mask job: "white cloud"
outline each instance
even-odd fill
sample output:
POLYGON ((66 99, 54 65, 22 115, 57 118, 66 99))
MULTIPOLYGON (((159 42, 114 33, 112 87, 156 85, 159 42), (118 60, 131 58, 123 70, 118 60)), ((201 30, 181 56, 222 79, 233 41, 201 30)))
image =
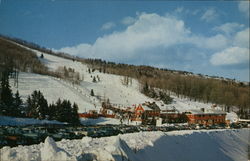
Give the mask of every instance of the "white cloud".
POLYGON ((234 34, 230 39, 232 39, 228 46, 231 45, 230 47, 226 47, 221 51, 217 52, 211 56, 210 63, 215 66, 235 66, 241 67, 248 63, 249 59, 249 28, 247 28, 234 34))
POLYGON ((221 34, 217 34, 217 35, 209 37, 199 36, 195 36, 191 38, 189 38, 193 41, 194 45, 195 43, 198 47, 203 48, 216 50, 225 48, 228 44, 229 42, 227 38, 223 35, 221 34))
POLYGON ((233 22, 229 23, 226 23, 219 26, 214 27, 213 30, 221 32, 223 32, 228 35, 234 33, 238 30, 243 28, 245 26, 242 24, 240 24, 233 22))
POLYGON ((233 44, 237 46, 242 47, 249 48, 249 38, 250 30, 248 27, 247 29, 237 32, 235 36, 233 44))
POLYGON ((250 3, 249 5, 250 2, 248 1, 240 1, 238 5, 238 7, 239 11, 243 13, 243 15, 244 13, 246 17, 249 18, 249 7, 250 3))
POLYGON ((201 20, 205 21, 206 22, 211 22, 217 19, 219 16, 215 9, 211 8, 207 10, 206 10, 204 14, 201 16, 201 20))
POLYGON ((130 58, 136 54, 141 53, 139 51, 155 48, 160 46, 165 47, 173 45, 179 43, 184 42, 190 32, 190 31, 185 28, 183 21, 179 20, 173 18, 160 16, 156 14, 151 14, 141 13, 135 23, 127 27, 126 31, 119 32, 115 32, 109 35, 104 36, 97 39, 93 45, 88 44, 84 44, 73 47, 68 47, 60 49, 60 51, 68 50, 66 51, 74 55, 79 55, 87 57, 95 57, 107 59, 112 58, 130 58))
POLYGON ((114 22, 108 22, 104 24, 103 24, 101 28, 103 30, 108 30, 116 26, 114 22))
POLYGON ((211 57, 210 62, 211 64, 217 66, 239 65, 248 63, 249 59, 249 49, 245 48, 235 47, 231 47, 219 52, 216 53, 211 57))
POLYGON ((219 34, 216 35, 211 37, 205 38, 204 43, 205 47, 209 49, 209 48, 212 49, 219 49, 227 46, 229 42, 228 43, 228 39, 223 35, 219 34))
POLYGON ((111 61, 118 61, 134 63, 148 63, 154 64, 165 63, 165 64, 177 62, 181 60, 197 62, 197 59, 203 59, 198 62, 207 61, 206 51, 217 53, 211 59, 212 66, 216 64, 215 58, 221 55, 226 55, 232 50, 225 50, 235 42, 235 46, 240 47, 241 42, 245 34, 245 30, 236 34, 235 39, 230 39, 226 36, 222 34, 219 34, 208 37, 194 34, 187 28, 182 20, 179 20, 172 16, 162 16, 155 14, 140 13, 140 14, 136 16, 135 22, 127 27, 124 31, 116 32, 100 37, 92 44, 81 44, 76 46, 63 48, 58 51, 60 51, 87 58, 99 58, 111 61), (199 53, 204 53, 203 55, 199 55, 199 53), (222 51, 224 52, 217 52, 222 51))
POLYGON ((79 45, 72 47, 66 47, 59 49, 61 50, 55 50, 54 48, 54 51, 59 52, 57 51, 62 52, 63 52, 71 54, 80 56, 85 54, 86 53, 90 53, 91 51, 91 47, 93 47, 89 44, 79 44, 79 45))
POLYGON ((124 18, 123 18, 121 22, 121 23, 125 25, 129 25, 133 24, 136 20, 135 18, 129 16, 124 18))

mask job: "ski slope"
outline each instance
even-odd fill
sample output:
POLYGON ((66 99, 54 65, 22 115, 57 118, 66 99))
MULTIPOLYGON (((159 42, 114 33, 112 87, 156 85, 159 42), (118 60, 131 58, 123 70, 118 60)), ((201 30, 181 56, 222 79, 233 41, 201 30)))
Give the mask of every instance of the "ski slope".
MULTIPOLYGON (((97 70, 93 72, 89 73, 87 65, 80 62, 62 58, 24 47, 25 48, 31 50, 36 53, 39 58, 42 53, 44 55, 44 59, 38 58, 52 71, 56 71, 60 67, 74 68, 75 71, 80 73, 80 78, 83 78, 83 81, 78 85, 74 85, 71 83, 64 80, 58 79, 53 77, 30 73, 20 73, 19 80, 19 85, 18 89, 21 96, 26 99, 34 90, 40 90, 48 101, 50 103, 55 102, 59 98, 64 99, 68 99, 72 102, 76 102, 79 107, 79 112, 85 112, 89 110, 96 110, 98 111, 101 107, 101 102, 105 99, 109 99, 111 103, 119 107, 131 107, 136 104, 140 104, 146 102, 144 101, 156 102, 161 109, 170 109, 174 108, 182 112, 190 109, 211 108, 211 104, 208 104, 192 101, 186 98, 182 99, 175 96, 176 95, 171 95, 174 99, 173 104, 165 105, 162 101, 158 101, 148 97, 140 93, 140 85, 138 81, 132 78, 132 84, 126 86, 122 84, 123 77, 121 76, 111 74, 101 73, 97 70), (96 83, 92 82, 94 76, 100 78, 100 81, 96 83), (91 96, 90 92, 93 88, 95 96, 91 96)), ((17 89, 12 81, 12 87, 14 91, 17 89)))
POLYGON ((179 161, 248 161, 248 147, 250 146, 249 139, 250 133, 249 129, 240 129, 238 130, 216 130, 206 131, 202 130, 196 131, 191 130, 183 131, 161 132, 160 131, 154 132, 143 132, 119 135, 110 137, 96 138, 84 137, 80 140, 64 140, 56 142, 51 138, 46 138, 45 142, 37 145, 25 146, 20 146, 12 148, 8 147, 4 147, 0 149, 1 155, 1 161, 29 161, 33 160, 40 161, 53 161, 51 160, 60 161, 93 161, 91 160, 102 161, 179 161))
POLYGON ((26 100, 29 95, 35 90, 40 90, 43 94, 46 99, 47 99, 48 103, 55 103, 59 98, 62 99, 67 99, 71 101, 72 103, 75 102, 77 103, 79 107, 81 112, 82 112, 89 109, 93 109, 95 108, 91 98, 90 97, 90 93, 89 91, 89 95, 83 95, 69 83, 58 79, 53 77, 36 74, 30 73, 20 73, 19 76, 19 84, 17 89, 15 86, 11 86, 14 92, 18 90, 23 100, 26 100))

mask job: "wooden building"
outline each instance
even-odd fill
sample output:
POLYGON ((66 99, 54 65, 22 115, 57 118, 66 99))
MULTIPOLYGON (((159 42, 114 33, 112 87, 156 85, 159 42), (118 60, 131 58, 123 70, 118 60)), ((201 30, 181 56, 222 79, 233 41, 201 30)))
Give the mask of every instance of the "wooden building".
POLYGON ((178 111, 174 109, 170 110, 162 110, 160 114, 161 119, 162 117, 162 122, 165 123, 183 123, 187 122, 187 118, 185 114, 181 113, 178 111))
POLYGON ((138 106, 135 106, 133 116, 132 114, 131 120, 134 121, 142 121, 142 116, 145 110, 144 109, 140 103, 138 106))
POLYGON ((185 112, 189 124, 196 124, 211 125, 220 124, 224 124, 226 123, 225 116, 226 118, 226 113, 222 111, 213 109, 202 109, 200 110, 190 110, 187 112, 185 112))
POLYGON ((99 115, 96 110, 89 110, 89 112, 87 113, 80 113, 78 114, 80 118, 98 118, 99 116, 99 115))

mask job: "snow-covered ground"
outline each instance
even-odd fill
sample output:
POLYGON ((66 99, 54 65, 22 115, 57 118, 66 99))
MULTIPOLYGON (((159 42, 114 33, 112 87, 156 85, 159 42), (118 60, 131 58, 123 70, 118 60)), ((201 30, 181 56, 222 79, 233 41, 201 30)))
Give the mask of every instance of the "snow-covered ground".
MULTIPOLYGON (((190 109, 211 108, 212 104, 208 103, 209 104, 198 102, 193 101, 186 98, 179 98, 174 95, 171 95, 174 99, 173 103, 168 105, 163 104, 163 102, 154 100, 140 93, 140 85, 138 81, 132 78, 132 84, 127 86, 122 84, 123 77, 121 76, 111 74, 101 73, 97 70, 93 72, 89 73, 87 65, 80 62, 74 61, 51 55, 43 53, 44 57, 41 61, 48 66, 50 71, 56 71, 60 67, 73 68, 75 71, 80 73, 80 78, 84 78, 80 85, 73 85, 72 83, 61 80, 53 77, 30 73, 20 73, 19 78, 19 85, 18 89, 20 94, 25 100, 34 90, 40 90, 48 101, 50 103, 55 102, 59 98, 64 99, 68 99, 72 102, 76 102, 79 107, 79 112, 88 112, 88 110, 96 110, 98 111, 101 107, 101 102, 105 99, 109 99, 111 103, 116 104, 117 107, 132 107, 132 105, 144 103, 145 101, 156 102, 161 109, 170 109, 175 108, 182 112, 190 109), (97 74, 100 79, 100 81, 96 83, 92 82, 94 76, 97 77, 97 74), (93 88, 95 96, 91 96, 90 92, 93 88)), ((36 53, 39 58, 42 53, 35 50, 31 50, 36 53)), ((235 119, 234 113, 227 118, 235 119)), ((11 84, 14 91, 18 90, 13 85, 13 81, 11 84)), ((219 109, 221 107, 216 107, 219 109)))
POLYGON ((227 113, 226 118, 226 120, 230 120, 230 123, 238 122, 239 118, 235 112, 229 112, 231 113, 227 113))
POLYGON ((127 134, 109 137, 97 138, 84 137, 80 140, 63 140, 55 143, 52 138, 46 138, 45 143, 41 143, 37 145, 25 146, 20 146, 12 148, 8 147, 5 147, 0 150, 1 154, 1 161, 46 161, 56 160, 65 161, 72 161, 76 160, 83 161, 90 161, 94 160, 99 161, 159 161, 233 161, 247 161, 248 157, 249 139, 250 133, 250 129, 241 129, 237 130, 228 130, 198 131, 189 131, 157 132, 143 132, 127 134))
POLYGON ((17 126, 29 125, 38 124, 64 124, 61 122, 57 121, 43 120, 28 118, 20 118, 12 117, 4 116, 0 116, 0 125, 4 125, 17 126))
MULTIPOLYGON (((122 84, 123 77, 117 75, 100 73, 99 71, 91 72, 89 75, 87 65, 83 64, 80 62, 74 61, 51 55, 43 53, 44 57, 41 61, 47 65, 51 71, 56 71, 60 67, 66 66, 68 68, 73 68, 75 71, 80 73, 80 77, 84 79, 80 85, 73 85, 66 81, 53 78, 53 77, 30 73, 20 73, 19 80, 19 86, 18 90, 23 97, 27 97, 32 92, 36 89, 41 90, 49 101, 50 102, 57 100, 59 98, 66 98, 71 100, 79 105, 81 112, 85 112, 85 110, 97 108, 98 110, 101 106, 101 102, 98 98, 89 96, 92 88, 96 96, 100 96, 100 98, 109 98, 111 103, 116 104, 119 106, 130 107, 134 104, 140 104, 149 101, 153 102, 154 100, 140 93, 139 89, 140 85, 137 80, 133 79, 132 81, 132 85, 126 86, 122 84), (98 74, 100 81, 96 83, 92 82, 94 75, 96 78, 98 74)), ((156 102, 162 109, 175 107, 180 110, 185 110, 189 108, 207 108, 211 107, 211 104, 207 104, 191 101, 187 99, 180 99, 174 96, 174 101, 171 105, 165 106, 161 106, 163 102, 157 101, 156 102)), ((39 57, 41 54, 41 52, 33 50, 39 57)), ((13 91, 17 89, 13 87, 13 91)))
MULTIPOLYGON (((86 110, 95 108, 93 99, 95 99, 90 97, 90 91, 85 92, 86 94, 87 95, 82 94, 70 83, 53 77, 36 74, 30 73, 22 73, 22 71, 19 75, 19 82, 18 89, 16 87, 12 86, 14 93, 17 89, 18 90, 20 94, 22 99, 26 101, 28 96, 35 90, 40 90, 48 101, 50 103, 54 102, 55 103, 58 99, 58 98, 70 100, 72 103, 75 102, 78 104, 80 112, 84 112, 86 110)), ((13 84, 13 82, 10 83, 13 84)))

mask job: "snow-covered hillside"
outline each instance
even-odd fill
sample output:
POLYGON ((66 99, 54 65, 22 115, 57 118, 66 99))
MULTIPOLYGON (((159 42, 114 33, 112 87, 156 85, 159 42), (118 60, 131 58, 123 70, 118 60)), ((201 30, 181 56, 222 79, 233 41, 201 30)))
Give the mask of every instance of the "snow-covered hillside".
MULTIPOLYGON (((49 70, 54 71, 61 67, 73 68, 75 71, 80 73, 80 78, 84 78, 80 85, 71 85, 73 84, 64 80, 57 79, 53 77, 30 73, 20 73, 19 80, 19 85, 18 89, 22 97, 26 99, 34 90, 41 90, 47 100, 51 103, 59 98, 68 99, 72 102, 76 102, 79 106, 79 112, 84 112, 90 110, 99 110, 101 106, 101 99, 109 99, 111 103, 115 104, 122 107, 130 107, 135 104, 140 104, 146 101, 155 102, 163 109, 170 109, 175 108, 181 111, 197 108, 197 109, 204 108, 210 108, 212 104, 207 104, 191 101, 188 99, 180 99, 173 95, 172 96, 174 99, 173 103, 169 105, 164 105, 161 101, 157 101, 150 98, 144 95, 139 91, 140 85, 136 79, 132 79, 132 85, 126 86, 122 84, 123 77, 117 75, 100 73, 99 71, 95 71, 90 73, 88 71, 88 66, 79 62, 47 54, 34 50, 33 51, 40 57, 41 54, 44 54, 44 58, 40 60, 49 67, 49 70), (93 80, 93 76, 97 77, 97 74, 101 81, 94 83, 93 80), (92 88, 94 90, 95 96, 91 96, 90 92, 92 88)), ((17 90, 13 85, 13 91, 17 90)))
POLYGON ((80 108, 80 112, 84 112, 86 110, 90 109, 94 109, 94 98, 91 98, 90 93, 90 91, 86 91, 85 93, 81 93, 78 88, 77 90, 71 83, 63 81, 53 77, 36 74, 30 73, 20 73, 19 76, 19 84, 18 89, 17 88, 13 86, 12 90, 18 90, 23 100, 26 100, 28 96, 29 95, 35 90, 40 90, 48 101, 50 103, 57 101, 58 98, 71 100, 69 101, 74 102, 76 102, 80 108))
POLYGON ((2 161, 20 161, 18 160, 27 161, 35 160, 38 161, 49 161, 53 160, 68 161, 76 161, 74 160, 85 161, 95 160, 102 161, 162 161, 231 161, 247 161, 248 156, 249 140, 250 133, 249 129, 241 129, 237 130, 224 130, 202 131, 189 131, 157 132, 142 132, 109 137, 97 138, 93 138, 85 137, 80 140, 63 140, 56 143, 50 138, 46 138, 45 143, 41 143, 38 145, 24 146, 20 146, 13 148, 5 147, 0 150, 2 161))

